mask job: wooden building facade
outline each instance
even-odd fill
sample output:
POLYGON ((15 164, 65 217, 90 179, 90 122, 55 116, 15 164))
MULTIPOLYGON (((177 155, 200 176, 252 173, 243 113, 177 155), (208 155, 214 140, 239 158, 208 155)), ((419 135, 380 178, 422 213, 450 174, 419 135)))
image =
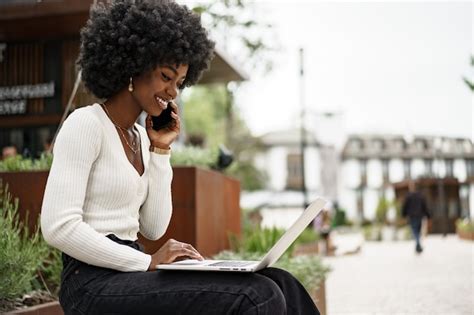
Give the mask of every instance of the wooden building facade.
MULTIPOLYGON (((0 148, 9 145, 15 145, 19 152, 36 158, 43 150, 43 145, 54 135, 63 115, 76 79, 78 70, 75 63, 79 52, 79 31, 86 23, 93 0, 1 0, 0 5, 0 148)), ((222 52, 217 52, 211 66, 211 71, 204 75, 199 83, 225 83, 231 81, 243 81, 246 77, 239 68, 232 65, 222 52)), ((73 102, 73 108, 91 104, 95 99, 81 84, 73 102)))

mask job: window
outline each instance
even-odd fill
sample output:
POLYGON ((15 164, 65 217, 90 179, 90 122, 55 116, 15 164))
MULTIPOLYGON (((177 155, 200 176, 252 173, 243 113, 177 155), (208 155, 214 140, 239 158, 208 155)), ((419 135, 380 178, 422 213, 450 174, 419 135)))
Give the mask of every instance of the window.
POLYGON ((453 160, 451 159, 447 159, 445 160, 446 170, 446 176, 448 177, 452 177, 453 175, 453 160))
POLYGON ((473 177, 474 175, 474 159, 468 159, 464 162, 466 163, 467 175, 469 177, 473 177))
POLYGON ((380 151, 384 150, 385 144, 384 146, 384 141, 380 139, 376 139, 378 140, 374 140, 373 145, 373 149, 376 151, 380 151))
POLYGON ((405 159, 403 160, 404 168, 404 179, 411 179, 411 160, 409 159, 405 159))
POLYGON ((349 147, 352 152, 361 150, 362 148, 362 141, 359 139, 352 139, 350 142, 349 147))
POLYGON ((424 159, 425 167, 425 175, 430 176, 434 175, 433 174, 433 160, 431 159, 424 159))
POLYGON ((427 149, 427 144, 425 140, 421 140, 421 139, 416 141, 416 147, 418 151, 423 151, 427 149))
POLYGON ((302 179, 301 156, 301 154, 288 154, 287 159, 287 168, 288 172, 287 181, 287 188, 290 189, 301 189, 303 180, 302 179))

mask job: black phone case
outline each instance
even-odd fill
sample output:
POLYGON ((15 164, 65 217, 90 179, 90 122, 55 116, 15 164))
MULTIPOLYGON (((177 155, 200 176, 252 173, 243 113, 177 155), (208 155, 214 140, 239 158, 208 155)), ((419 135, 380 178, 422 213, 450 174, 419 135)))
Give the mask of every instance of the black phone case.
POLYGON ((157 130, 165 128, 172 122, 173 118, 171 116, 172 108, 169 104, 168 107, 158 116, 152 116, 153 128, 153 129, 157 130))

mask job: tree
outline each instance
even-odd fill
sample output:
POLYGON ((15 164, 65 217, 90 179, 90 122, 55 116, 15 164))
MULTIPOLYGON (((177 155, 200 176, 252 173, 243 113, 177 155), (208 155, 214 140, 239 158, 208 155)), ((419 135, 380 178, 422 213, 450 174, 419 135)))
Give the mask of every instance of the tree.
MULTIPOLYGON (((194 143, 203 141, 203 145, 212 148, 224 143, 233 153, 235 162, 224 172, 239 179, 244 190, 255 190, 263 187, 267 176, 261 171, 257 170, 253 164, 253 159, 260 146, 257 139, 253 136, 234 106, 233 91, 238 88, 238 83, 233 85, 234 89, 229 88, 229 85, 217 84, 195 87, 183 94, 183 100, 185 104, 183 111, 185 131, 187 135, 188 142, 194 143)), ((214 40, 227 51, 238 51, 240 56, 231 56, 245 62, 246 70, 267 72, 271 70, 272 62, 265 53, 273 49, 267 41, 271 25, 256 21, 252 16, 253 10, 251 2, 240 0, 214 0, 207 3, 194 6, 193 10, 201 15, 202 21, 210 31, 214 40), (267 35, 264 39, 263 34, 267 35)))
MULTIPOLYGON (((471 81, 465 77, 463 77, 463 81, 467 84, 471 91, 474 92, 474 82, 472 81, 471 81)), ((474 56, 471 56, 471 67, 474 67, 474 56)))
POLYGON ((229 120, 227 111, 228 107, 226 104, 232 101, 231 94, 223 84, 213 84, 215 85, 198 86, 191 89, 183 95, 184 107, 184 120, 188 140, 188 144, 192 144, 188 139, 198 138, 202 138, 204 147, 215 148, 220 144, 224 144, 234 153, 234 163, 224 173, 240 179, 243 190, 255 190, 263 187, 267 178, 266 174, 254 167, 253 162, 253 158, 260 148, 260 144, 257 138, 253 137, 250 131, 243 120, 242 120, 238 111, 234 110, 229 120), (227 132, 230 124, 232 127, 232 133, 227 132))
MULTIPOLYGON (((252 15, 256 14, 254 5, 251 1, 241 0, 213 0, 207 3, 197 5, 192 8, 194 12, 201 14, 202 20, 210 31, 211 35, 217 43, 227 51, 238 51, 240 56, 231 56, 242 62, 245 61, 245 66, 246 70, 258 70, 265 73, 271 70, 273 64, 271 60, 266 54, 270 51, 276 50, 274 46, 275 41, 270 23, 260 22, 252 15), (268 42, 273 40, 273 45, 268 42)), ((260 14, 259 21, 263 20, 260 14)))

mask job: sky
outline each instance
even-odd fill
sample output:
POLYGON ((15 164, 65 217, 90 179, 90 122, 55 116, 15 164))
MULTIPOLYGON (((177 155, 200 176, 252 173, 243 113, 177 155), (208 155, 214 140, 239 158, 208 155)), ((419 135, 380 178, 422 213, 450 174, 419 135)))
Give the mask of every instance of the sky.
MULTIPOLYGON (((255 16, 271 23, 281 50, 273 56, 275 70, 265 75, 246 70, 250 80, 240 86, 236 94, 236 106, 254 135, 259 136, 268 132, 299 127, 299 119, 303 102, 306 109, 305 124, 325 142, 338 141, 342 136, 355 133, 386 134, 400 134, 406 136, 427 135, 474 138, 472 127, 473 117, 473 94, 462 80, 463 75, 473 79, 474 70, 470 65, 470 56, 473 52, 473 2, 439 1, 435 2, 419 1, 266 1, 262 0, 255 3, 255 16), (304 48, 305 77, 303 85, 299 74, 299 48, 304 48), (323 116, 322 112, 336 113, 330 118, 323 116)), ((230 55, 238 57, 238 53, 230 51, 230 55)))

